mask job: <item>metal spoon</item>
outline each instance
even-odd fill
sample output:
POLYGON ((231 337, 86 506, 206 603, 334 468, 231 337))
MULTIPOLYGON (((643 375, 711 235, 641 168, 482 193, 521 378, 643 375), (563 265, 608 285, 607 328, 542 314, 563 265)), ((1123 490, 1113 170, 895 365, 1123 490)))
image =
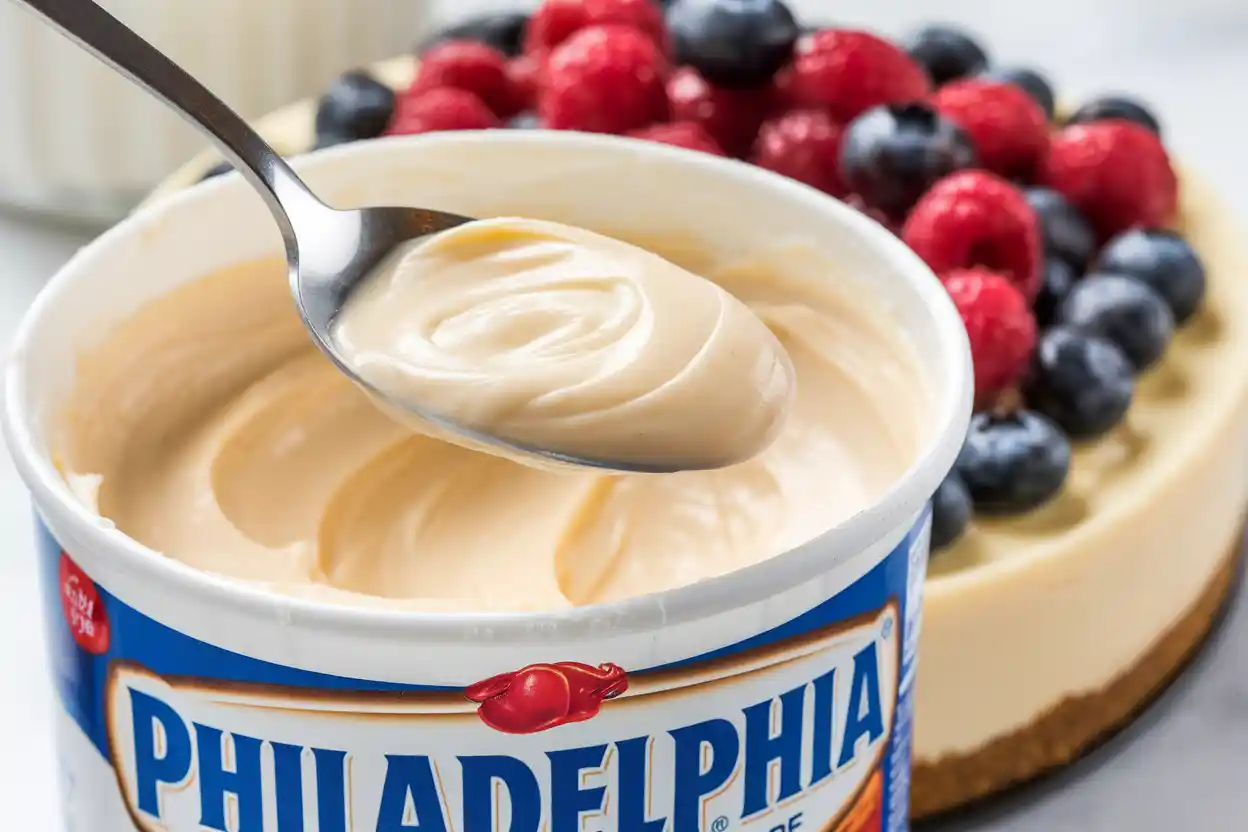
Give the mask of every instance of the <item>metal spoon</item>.
POLYGON ((410 413, 444 430, 511 455, 574 466, 661 474, 668 469, 609 460, 575 457, 525 445, 476 431, 419 408, 418 403, 400 400, 361 378, 342 358, 331 335, 331 324, 353 289, 399 250, 416 239, 472 221, 467 217, 427 209, 399 207, 374 207, 357 210, 334 209, 316 197, 278 154, 232 110, 174 62, 91 0, 15 0, 136 84, 150 92, 212 139, 223 154, 261 195, 279 225, 285 244, 291 290, 300 314, 318 347, 354 382, 391 407, 410 413))

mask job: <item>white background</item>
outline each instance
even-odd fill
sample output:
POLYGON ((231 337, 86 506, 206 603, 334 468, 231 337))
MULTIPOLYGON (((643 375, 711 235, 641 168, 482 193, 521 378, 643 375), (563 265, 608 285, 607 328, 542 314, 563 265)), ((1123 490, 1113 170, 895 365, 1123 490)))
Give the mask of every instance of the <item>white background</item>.
MULTIPOLYGON (((1248 6, 1241 0, 1034 0, 1017 4, 993 0, 842 0, 831 2, 794 2, 806 14, 828 22, 862 24, 893 33, 932 19, 970 21, 1001 63, 1026 63, 1048 70, 1068 100, 1102 90, 1129 90, 1151 102, 1162 117, 1170 147, 1211 174, 1237 211, 1248 209, 1248 169, 1243 162, 1243 92, 1248 83, 1248 6)), ((1233 785, 1248 769, 1248 614, 1240 614, 1232 625, 1244 634, 1224 634, 1217 652, 1222 659, 1240 663, 1211 682, 1215 669, 1200 667, 1168 714, 1137 746, 1153 746, 1146 757, 1136 748, 1124 753, 1111 770, 1068 786, 1059 804, 1041 788, 1028 812, 993 815, 972 827, 978 829, 1162 830, 1182 818, 1187 828, 1219 832, 1248 826, 1248 790, 1233 785), (1157 776, 1132 771, 1156 759, 1157 776), (1186 771, 1192 779, 1190 787, 1177 788, 1186 771), (1109 803, 1104 789, 1115 788, 1119 796, 1109 803), (1163 760, 1184 748, 1186 756, 1163 760)), ((30 515, 24 492, 7 455, 0 455, 0 535, 10 543, 0 553, 0 741, 0 806, 4 807, 2 828, 16 832, 43 832, 57 828, 49 809, 56 803, 53 755, 49 735, 52 694, 42 671, 41 613, 34 583, 30 515)), ((0 213, 0 337, 7 343, 18 319, 45 280, 91 233, 55 227, 0 213)), ((434 4, 443 13, 509 5, 495 0, 443 0, 434 4)))

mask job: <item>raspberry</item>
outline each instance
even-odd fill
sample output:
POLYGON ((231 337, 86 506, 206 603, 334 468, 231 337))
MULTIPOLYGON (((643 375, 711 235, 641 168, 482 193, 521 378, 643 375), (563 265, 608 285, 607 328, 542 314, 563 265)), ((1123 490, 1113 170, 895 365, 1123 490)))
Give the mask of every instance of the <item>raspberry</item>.
POLYGON ((825 112, 818 110, 796 110, 764 123, 760 129, 751 158, 753 164, 789 177, 835 196, 840 195, 844 190, 839 173, 839 154, 843 129, 825 112))
POLYGON ((1178 182, 1165 149, 1157 136, 1145 127, 1122 119, 1068 126, 1054 135, 1040 172, 1041 182, 1062 194, 1092 222, 1102 241, 1132 227, 1164 227, 1174 219, 1178 202, 1178 182))
POLYGON ((1048 147, 1048 124, 1044 111, 1022 88, 1015 85, 980 79, 964 79, 941 87, 930 99, 935 109, 966 132, 976 150, 980 165, 1006 178, 1030 178, 1043 159, 1048 147))
POLYGON ((648 140, 683 148, 700 151, 721 156, 726 155, 724 151, 709 133, 699 124, 692 122, 675 122, 667 124, 661 124, 629 132, 630 137, 648 140))
POLYGON ((524 47, 525 52, 549 52, 580 30, 597 25, 622 25, 631 27, 648 35, 663 52, 667 52, 667 32, 661 9, 653 0, 545 0, 534 13, 527 26, 524 47))
POLYGON ((772 104, 772 90, 768 87, 733 89, 716 87, 707 82, 693 67, 683 67, 673 72, 668 80, 666 88, 673 120, 698 123, 725 151, 734 156, 743 156, 747 154, 772 104))
POLYGON ((507 73, 507 59, 501 52, 485 44, 462 40, 451 40, 436 45, 423 55, 410 88, 411 95, 417 96, 424 91, 443 88, 456 88, 473 93, 483 101, 497 117, 505 119, 520 111, 523 106, 507 73))
POLYGON ((828 110, 837 121, 846 123, 873 106, 892 103, 907 103, 923 99, 928 94, 929 84, 925 71, 900 48, 869 33, 850 30, 827 29, 806 35, 797 41, 792 65, 782 70, 778 85, 796 106, 828 110))
POLYGON ((998 394, 1020 381, 1028 367, 1037 340, 1037 328, 1026 299, 1012 282, 1002 275, 984 268, 953 269, 941 275, 941 279, 957 308, 967 330, 973 362, 977 406, 990 405, 998 394))
POLYGON ((536 103, 546 56, 539 54, 525 54, 508 61, 506 68, 506 74, 511 85, 515 100, 520 110, 532 109, 536 103))
POLYGON ((1041 284, 1042 249, 1037 218, 1022 192, 1012 184, 986 171, 968 170, 952 174, 938 181, 917 203, 904 224, 902 238, 936 273, 978 266, 1001 273, 1017 287, 1029 301, 1035 297, 1041 284))
POLYGON ((500 126, 499 120, 478 96, 468 91, 454 88, 440 88, 404 96, 399 99, 394 116, 386 132, 387 135, 403 135, 452 130, 488 129, 500 126))
POLYGON ((557 48, 546 63, 542 88, 539 93, 539 113, 549 128, 604 133, 623 133, 648 126, 666 117, 667 105, 664 89, 665 59, 651 39, 636 29, 616 25, 590 27, 579 31, 557 48))

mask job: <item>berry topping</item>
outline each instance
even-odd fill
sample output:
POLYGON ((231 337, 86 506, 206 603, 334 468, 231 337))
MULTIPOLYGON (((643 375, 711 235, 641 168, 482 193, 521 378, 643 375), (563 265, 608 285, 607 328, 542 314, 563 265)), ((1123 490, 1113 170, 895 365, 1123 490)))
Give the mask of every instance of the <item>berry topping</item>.
POLYGON ((498 50, 509 57, 517 55, 520 51, 525 29, 529 19, 529 14, 525 12, 502 12, 481 15, 466 19, 443 30, 419 46, 416 53, 420 54, 439 43, 449 40, 469 40, 485 44, 498 50))
POLYGON ((1015 514, 1035 509, 1047 502, 1061 490, 1069 471, 1071 455, 1070 441, 1050 419, 1035 412, 1024 410, 1008 414, 986 412, 973 415, 965 443, 956 465, 956 470, 966 485, 977 511, 987 514, 1015 514))
POLYGON ((506 127, 513 129, 544 129, 545 125, 536 113, 529 111, 525 111, 515 116, 507 122, 506 127))
POLYGON ((856 118, 847 128, 841 153, 841 175, 848 188, 861 196, 866 204, 892 216, 901 217, 937 181, 948 174, 975 165, 975 153, 969 139, 963 131, 925 104, 912 103, 897 105, 882 105, 868 110, 856 118))
POLYGON ((1094 230, 1081 213, 1060 194, 1050 189, 1042 188, 1030 188, 1025 193, 1025 197, 1037 215, 1045 251, 1049 255, 1061 258, 1078 271, 1082 271, 1096 254, 1097 243, 1094 230))
POLYGON ((511 86, 513 103, 521 110, 533 109, 536 105, 538 92, 541 86, 542 75, 544 60, 541 56, 525 54, 509 60, 504 71, 511 86))
POLYGON ((1196 253, 1184 239, 1173 231, 1154 229, 1138 229, 1126 232, 1110 240, 1102 250, 1096 262, 1096 270, 1129 276, 1141 281, 1158 293, 1170 307, 1176 323, 1183 324, 1201 307, 1206 287, 1205 268, 1196 253))
POLYGON ((407 135, 439 131, 485 129, 500 126, 498 119, 478 96, 465 90, 452 88, 426 90, 415 94, 401 96, 398 100, 394 117, 387 131, 387 135, 407 135))
POLYGON ((1052 87, 1046 78, 1034 70, 1027 68, 999 68, 984 73, 979 77, 1004 83, 1013 84, 1023 89, 1041 108, 1049 120, 1054 119, 1056 106, 1055 97, 1052 87))
POLYGON ((545 0, 534 13, 525 33, 524 48, 526 52, 539 54, 551 51, 579 31, 593 26, 614 25, 628 26, 644 33, 666 54, 667 48, 667 35, 662 10, 650 0, 545 0))
POLYGON ((1076 281, 1076 274, 1069 264, 1060 258, 1051 256, 1046 259, 1044 267, 1041 288, 1033 302, 1033 313, 1038 326, 1042 329, 1049 327, 1055 320, 1061 304, 1076 281))
POLYGON ((977 74, 988 66, 988 58, 985 52, 973 39, 963 32, 947 26, 932 25, 919 30, 907 43, 907 53, 926 70, 933 83, 939 86, 959 78, 977 74))
POLYGON ((782 174, 832 195, 841 195, 844 191, 839 174, 839 156, 843 129, 824 112, 816 110, 796 110, 764 123, 760 129, 750 161, 762 168, 782 174))
POLYGON ((664 119, 667 109, 663 77, 666 70, 666 59, 652 40, 634 28, 615 25, 583 28, 559 46, 550 56, 543 73, 543 85, 539 95, 539 113, 549 128, 604 133, 621 133, 645 127, 664 119))
POLYGON ((1120 349, 1108 340, 1059 326, 1044 333, 1039 342, 1025 389, 1028 404, 1054 421, 1074 439, 1087 439, 1101 435, 1119 423, 1129 408, 1134 390, 1133 367, 1120 349))
POLYGON ((799 27, 791 11, 781 0, 677 0, 667 8, 666 18, 678 62, 692 66, 713 83, 734 87, 752 86, 766 83, 789 59, 799 34, 799 27))
POLYGON ((221 161, 211 167, 202 174, 199 181, 202 182, 233 171, 233 167, 228 161, 221 161))
POLYGON ((933 551, 947 547, 962 535, 970 521, 972 512, 972 504, 969 492, 965 484, 956 472, 951 471, 937 489, 932 498, 932 512, 930 546, 933 551))
POLYGON ((1059 309, 1058 322, 1081 332, 1101 337, 1115 344, 1123 353, 1137 372, 1149 368, 1162 357, 1173 333, 1173 316, 1163 298, 1142 282, 1124 275, 1096 273, 1087 276, 1074 286, 1059 309))
POLYGON ((455 88, 473 93, 485 103, 496 116, 505 119, 523 109, 524 102, 514 88, 507 71, 508 60, 501 52, 489 46, 471 41, 453 40, 441 43, 433 47, 423 55, 411 85, 410 94, 418 95, 423 91, 442 88, 455 88))
POLYGON ((342 74, 327 88, 318 101, 315 119, 315 130, 318 146, 375 138, 383 134, 393 115, 395 104, 395 94, 389 87, 375 79, 367 72, 356 70, 342 74))
POLYGON ((1022 193, 1012 184, 990 173, 977 170, 956 172, 937 182, 917 203, 904 224, 901 237, 937 274, 977 266, 1001 273, 1020 290, 1028 301, 1035 296, 1040 286, 1042 256, 1037 219, 1022 193))
POLYGON ((1069 124, 1089 123, 1116 119, 1134 122, 1160 136, 1161 128, 1157 118, 1145 106, 1130 98, 1119 96, 1107 96, 1089 101, 1077 109, 1068 120, 1069 124))
POLYGON ((958 80, 942 87, 932 95, 932 104, 940 113, 966 131, 976 150, 980 166, 1008 178, 1029 178, 1043 159, 1048 147, 1048 120, 1042 108, 1020 86, 978 78, 958 80))
POLYGON ((721 156, 726 155, 724 151, 701 125, 691 122, 677 122, 655 125, 628 133, 630 137, 653 141, 677 147, 704 152, 721 156))
POLYGON ((825 109, 838 121, 846 123, 868 109, 881 104, 913 102, 924 98, 930 88, 926 73, 917 63, 898 47, 872 34, 851 30, 829 29, 800 37, 795 47, 793 63, 779 74, 778 82, 793 103, 800 106, 825 109))
POLYGON ((673 72, 668 80, 666 89, 673 120, 699 123, 725 151, 734 156, 746 156, 772 104, 772 91, 768 86, 750 88, 734 89, 713 86, 691 67, 683 67, 673 72))
POLYGON ((1035 322, 1026 300, 1014 285, 1003 276, 984 269, 957 269, 940 276, 962 319, 967 331, 973 361, 976 401, 982 405, 991 404, 1000 393, 1022 379, 1031 358, 1037 335, 1035 322))
POLYGON ((1178 201, 1178 181, 1165 150, 1155 133, 1132 122, 1116 120, 1069 126, 1054 134, 1040 177, 1042 183, 1061 193, 1090 220, 1103 240, 1132 227, 1163 227, 1174 218, 1178 201))

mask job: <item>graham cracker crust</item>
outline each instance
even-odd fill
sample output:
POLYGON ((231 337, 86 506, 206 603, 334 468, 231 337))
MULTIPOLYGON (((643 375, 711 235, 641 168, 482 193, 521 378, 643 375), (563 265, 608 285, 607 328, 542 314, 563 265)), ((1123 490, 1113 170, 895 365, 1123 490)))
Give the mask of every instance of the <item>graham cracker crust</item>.
POLYGON ((1021 730, 997 739, 968 754, 946 756, 930 762, 916 762, 912 775, 911 814, 915 820, 954 809, 1074 761, 1138 714, 1156 696, 1178 676, 1183 667, 1210 632, 1232 588, 1243 553, 1240 539, 1192 607, 1134 666, 1097 693, 1068 698, 1021 730))

